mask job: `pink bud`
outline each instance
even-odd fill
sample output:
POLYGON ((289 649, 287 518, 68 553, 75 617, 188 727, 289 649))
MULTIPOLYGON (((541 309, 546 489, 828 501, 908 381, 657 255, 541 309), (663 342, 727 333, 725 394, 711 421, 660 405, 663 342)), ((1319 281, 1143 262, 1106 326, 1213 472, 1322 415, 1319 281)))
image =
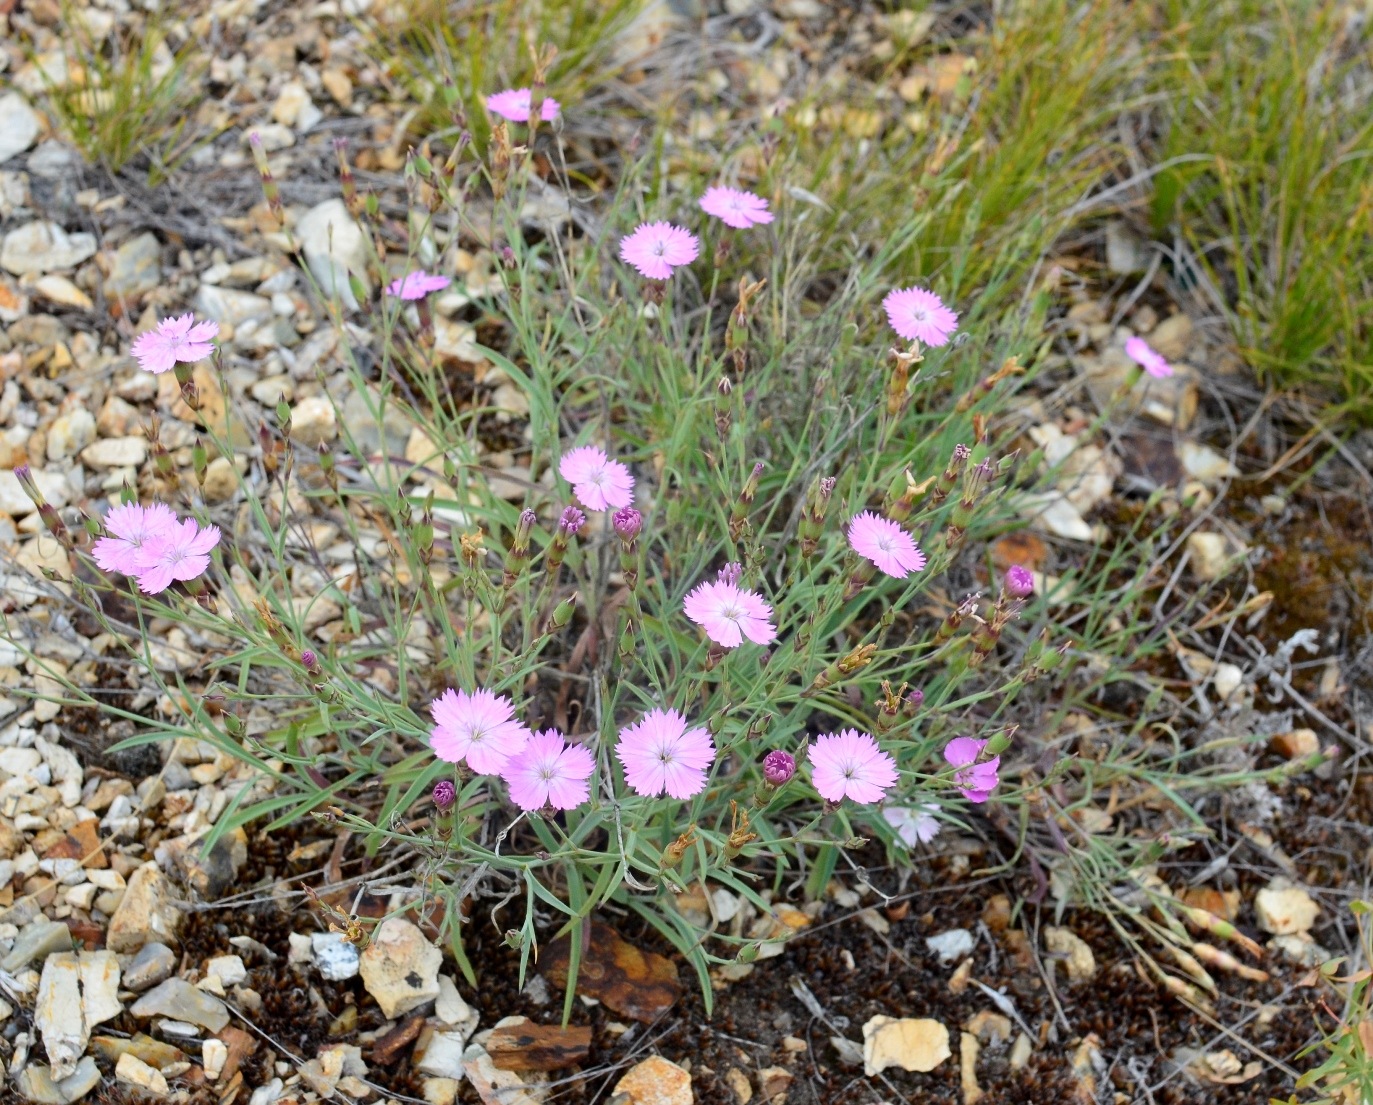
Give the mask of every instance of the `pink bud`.
POLYGON ((763 771, 764 777, 768 783, 774 786, 780 786, 786 783, 795 775, 796 765, 794 757, 788 752, 779 749, 768 752, 763 761, 763 771))
POLYGON ((437 782, 433 788, 432 799, 435 806, 441 813, 445 813, 451 809, 455 803, 457 794, 455 785, 451 780, 445 779, 437 782))
POLYGON ((1024 599, 1033 594, 1034 588, 1033 574, 1023 566, 1013 565, 1006 570, 1003 580, 1003 585, 1007 595, 1016 599, 1024 599))

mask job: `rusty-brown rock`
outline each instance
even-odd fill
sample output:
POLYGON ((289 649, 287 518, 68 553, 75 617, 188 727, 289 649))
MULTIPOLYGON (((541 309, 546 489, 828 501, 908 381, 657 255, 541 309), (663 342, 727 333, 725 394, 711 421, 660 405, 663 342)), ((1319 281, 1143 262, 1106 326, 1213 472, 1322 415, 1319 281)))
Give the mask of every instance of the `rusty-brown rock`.
POLYGON ((541 1025, 526 1019, 520 1024, 503 1024, 494 1028, 484 1045, 496 1068, 512 1071, 552 1071, 578 1065, 589 1053, 592 1036, 592 1027, 572 1025, 564 1028, 559 1025, 541 1025))
MULTIPOLYGON (((612 1010, 646 1023, 654 1021, 678 1000, 682 992, 676 965, 665 957, 638 949, 621 938, 613 929, 599 923, 589 925, 590 939, 581 956, 575 987, 580 993, 603 1002, 612 1010)), ((568 979, 570 940, 566 935, 553 942, 547 950, 542 964, 549 979, 557 985, 566 987, 568 979)))
POLYGON ((402 1050, 418 1037, 425 1022, 423 1013, 415 1013, 403 1019, 392 1029, 376 1039, 372 1045, 369 1056, 372 1063, 381 1066, 386 1066, 393 1062, 402 1050))
POLYGON ((44 852, 43 859, 71 859, 80 861, 83 867, 92 868, 104 868, 108 866, 108 860, 102 848, 97 821, 93 819, 88 819, 76 823, 65 835, 44 852))

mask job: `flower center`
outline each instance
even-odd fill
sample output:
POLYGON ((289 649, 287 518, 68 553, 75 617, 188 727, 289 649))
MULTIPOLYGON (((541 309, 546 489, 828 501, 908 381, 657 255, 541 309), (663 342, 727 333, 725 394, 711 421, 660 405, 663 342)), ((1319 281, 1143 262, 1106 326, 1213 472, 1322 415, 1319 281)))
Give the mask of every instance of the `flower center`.
POLYGON ((720 610, 720 616, 731 621, 738 621, 743 615, 742 610, 732 605, 727 605, 720 610))
POLYGON ((915 308, 912 312, 912 317, 913 321, 922 323, 927 321, 927 313, 924 308, 915 308))
POLYGON ((667 243, 664 241, 657 241, 652 247, 652 253, 660 257, 664 256, 665 254, 667 243))

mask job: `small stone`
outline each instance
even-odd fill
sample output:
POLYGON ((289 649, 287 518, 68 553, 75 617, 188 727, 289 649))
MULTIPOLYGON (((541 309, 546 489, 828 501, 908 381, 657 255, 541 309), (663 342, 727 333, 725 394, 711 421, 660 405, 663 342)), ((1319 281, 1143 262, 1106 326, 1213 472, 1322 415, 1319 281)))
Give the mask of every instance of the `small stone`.
POLYGON ((360 954, 358 948, 346 939, 343 933, 330 932, 312 934, 310 938, 311 957, 322 977, 331 981, 343 981, 356 976, 360 967, 360 954))
POLYGON ((1236 466, 1209 446, 1189 441, 1179 443, 1178 450, 1179 458, 1185 470, 1189 475, 1205 484, 1213 485, 1225 479, 1237 478, 1241 473, 1236 466))
POLYGON ((351 310, 356 310, 358 305, 349 285, 349 275, 355 277, 370 291, 367 271, 370 252, 366 236, 341 199, 334 198, 323 202, 310 209, 297 223, 296 233, 307 263, 325 296, 336 296, 351 310))
POLYGON ((69 1105, 84 1097, 101 1082, 101 1073, 93 1057, 85 1056, 77 1064, 74 1072, 65 1079, 54 1080, 48 1067, 32 1062, 20 1072, 15 1079, 18 1092, 24 1099, 37 1105, 69 1105))
POLYGON ((540 1105, 547 1093, 539 1084, 548 1077, 534 1071, 530 1073, 505 1071, 495 1067, 488 1053, 478 1042, 467 1047, 463 1055, 463 1070, 484 1105, 540 1105))
POLYGON ((346 109, 351 105, 353 93, 353 84, 346 71, 342 68, 335 66, 325 67, 320 75, 321 85, 331 98, 341 107, 346 109))
POLYGON ((39 274, 74 268, 95 254, 96 240, 92 234, 83 232, 69 235, 57 223, 36 221, 11 231, 0 246, 0 266, 15 275, 39 274))
POLYGON ((228 324, 238 328, 250 320, 270 318, 272 314, 271 299, 249 292, 202 283, 195 299, 195 306, 198 312, 206 317, 222 324, 228 324))
POLYGON ((634 1066, 614 1087, 614 1094, 628 1094, 626 1105, 692 1105, 694 1099, 690 1074, 678 1065, 660 1056, 650 1056, 634 1066))
POLYGON ((134 1016, 142 1018, 160 1016, 201 1026, 212 1032, 218 1032, 229 1024, 229 1014, 223 1002, 179 978, 169 978, 143 996, 129 1009, 134 1016))
POLYGON ((438 1077, 422 1079, 421 1087, 424 1100, 430 1105, 451 1105, 455 1102, 461 1083, 458 1079, 438 1077))
POLYGON ((960 1038, 960 1080, 964 1105, 974 1105, 984 1097, 985 1093, 977 1083, 976 1068, 980 1047, 977 1037, 970 1033, 962 1032, 960 1038))
MULTIPOLYGON (((502 1069, 518 1071, 553 1071, 580 1064, 589 1053, 592 1039, 591 1027, 583 1025, 541 1025, 521 1016, 503 1018, 490 1032, 484 1033, 483 1045, 492 1059, 493 1064, 502 1069)), ((462 1040, 460 1031, 448 1034, 462 1040)))
POLYGON ((444 1023, 457 1028, 464 1032, 464 1038, 470 1037, 479 1023, 479 1014, 459 994, 454 980, 449 975, 441 975, 438 980, 439 991, 435 1005, 435 1016, 444 1023))
POLYGON ((729 1086, 738 1105, 748 1105, 753 1096, 753 1088, 748 1078, 742 1071, 735 1067, 731 1067, 725 1074, 725 1081, 729 1086))
POLYGON ((1191 555, 1190 566, 1195 576, 1202 581, 1216 581, 1224 576, 1230 563, 1227 541, 1223 535, 1210 532, 1198 531, 1188 535, 1187 548, 1191 555))
POLYGON ((224 1068, 229 1056, 229 1051, 226 1045, 220 1040, 216 1038, 205 1039, 202 1045, 202 1067, 207 1078, 211 1081, 216 1080, 224 1068))
POLYGON ((1260 928, 1273 935, 1289 935, 1309 932, 1319 917, 1320 907, 1307 891, 1280 876, 1255 895, 1254 908, 1256 919, 1260 928))
POLYGON ((236 954, 214 957, 208 960, 205 966, 205 976, 217 977, 224 987, 234 986, 246 980, 248 972, 242 958, 236 954))
POLYGON ((338 433, 337 417, 334 405, 327 396, 312 396, 301 400, 292 408, 290 437, 294 441, 316 448, 335 439, 338 433))
POLYGON ((45 959, 34 1011, 34 1027, 41 1036, 54 1078, 63 1079, 74 1073, 77 1062, 84 1053, 89 1035, 83 1020, 81 1006, 79 965, 75 953, 53 953, 45 959))
POLYGON ((48 428, 47 453, 49 460, 56 461, 75 455, 94 440, 96 432, 96 422, 94 416, 84 408, 79 407, 59 415, 48 428))
POLYGON ((159 1096, 167 1094, 169 1090, 169 1085, 164 1075, 129 1052, 120 1056, 115 1069, 116 1081, 133 1086, 159 1096))
POLYGON ((783 1067, 772 1066, 760 1069, 755 1073, 760 1099, 767 1105, 783 1105, 786 1094, 794 1078, 792 1072, 783 1067))
POLYGON ((295 127, 302 109, 311 104, 310 95, 303 83, 297 80, 292 80, 283 85, 272 108, 271 115, 276 122, 288 127, 295 127))
POLYGON ((1312 729, 1299 729, 1270 737, 1269 746, 1271 750, 1289 760, 1302 760, 1310 758, 1321 751, 1319 736, 1312 729))
POLYGON ((1303 967, 1318 967, 1330 961, 1332 957, 1331 953, 1315 942, 1309 933, 1302 932, 1275 936, 1268 942, 1268 948, 1293 964, 1303 967))
POLYGON ((21 930, 11 949, 0 962, 0 968, 11 974, 17 973, 34 960, 42 960, 54 952, 71 950, 72 944, 71 932, 66 925, 43 918, 39 918, 21 930))
POLYGON ((878 1014, 863 1025, 864 1042, 863 1053, 865 1073, 869 1078, 892 1066, 898 1066, 908 1071, 929 1072, 951 1056, 948 1030, 941 1022, 926 1018, 894 1018, 878 1014))
POLYGON ((137 868, 130 877, 121 903, 111 919, 106 938, 107 948, 120 953, 134 952, 150 941, 173 942, 183 915, 172 899, 171 888, 155 862, 150 861, 137 868))
POLYGON ((466 1042, 461 1032, 430 1032, 422 1053, 415 1059, 415 1069, 426 1075, 457 1079, 461 1079, 465 1073, 463 1065, 466 1042))
POLYGON ((104 469, 127 467, 140 467, 147 458, 148 440, 145 436, 131 436, 101 439, 94 442, 81 451, 81 460, 90 467, 104 469))
POLYGON ((1185 360, 1191 349, 1195 326, 1188 315, 1181 313, 1171 316, 1160 323, 1147 335, 1147 341, 1153 349, 1170 362, 1185 360))
POLYGON ((963 959, 972 952, 975 942, 972 934, 968 929, 957 928, 926 938, 926 945, 929 951, 938 957, 942 965, 946 966, 963 959))
POLYGON ((103 285, 104 296, 112 300, 128 299, 135 300, 158 287, 162 281, 161 258, 161 242, 150 232, 145 232, 123 243, 113 253, 103 285))
POLYGON ((1033 1045, 1029 1036, 1022 1032, 1018 1036, 1012 1047, 1008 1061, 1011 1070, 1019 1070, 1024 1068, 1028 1063, 1033 1051, 1033 1045))
POLYGON ((1045 948, 1049 953, 1065 957, 1065 963, 1069 978, 1073 982, 1089 981, 1095 976, 1097 967, 1093 951, 1089 945, 1068 928, 1049 926, 1044 929, 1045 948))
POLYGON ((68 278, 60 275, 50 274, 38 278, 32 285, 34 290, 44 299, 54 304, 79 310, 89 311, 93 309, 94 304, 90 297, 68 278))
POLYGON ((134 956, 125 969, 123 977, 123 985, 127 989, 138 993, 146 990, 168 978, 176 968, 177 958, 173 950, 164 944, 157 942, 144 944, 134 956))
POLYGON ((0 165, 31 147, 41 130, 41 120, 24 97, 14 91, 0 97, 0 165))
POLYGON ((1033 528, 1070 540, 1089 541, 1093 538, 1093 530, 1072 503, 1060 490, 1040 493, 1023 495, 1021 499, 1021 513, 1033 528))
POLYGON ((206 469, 205 480, 202 491, 207 502, 219 503, 231 500, 239 489, 240 483, 239 474, 231 461, 227 458, 220 456, 211 461, 206 469))
POLYGON ((1106 248, 1107 266, 1110 272, 1119 275, 1129 275, 1144 272, 1149 267, 1150 253, 1147 243, 1126 224, 1119 219, 1109 220, 1106 226, 1106 248))
POLYGON ((982 1010, 969 1019, 964 1028, 981 1042, 993 1047, 999 1047, 1010 1038, 1013 1029, 1012 1022, 1003 1014, 987 1010, 982 1010))
POLYGON ((390 918, 378 925, 368 946, 360 955, 360 971, 365 988, 377 1001, 388 1020, 438 997, 438 972, 442 962, 442 952, 428 941, 417 925, 399 918, 390 918))

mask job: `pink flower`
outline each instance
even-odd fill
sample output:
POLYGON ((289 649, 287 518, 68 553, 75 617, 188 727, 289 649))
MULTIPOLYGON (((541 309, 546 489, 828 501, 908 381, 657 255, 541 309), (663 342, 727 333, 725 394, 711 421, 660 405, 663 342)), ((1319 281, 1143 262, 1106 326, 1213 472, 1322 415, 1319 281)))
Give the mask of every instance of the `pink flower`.
POLYGON ((883 797, 886 789, 895 784, 898 776, 894 760, 881 750, 872 736, 852 729, 846 729, 837 734, 823 734, 817 737, 807 754, 812 764, 812 782, 818 792, 828 801, 838 803, 846 797, 862 803, 877 802, 883 797))
POLYGON ((699 205, 706 213, 719 218, 732 228, 745 229, 757 224, 765 224, 773 221, 774 215, 768 210, 768 200, 750 192, 717 186, 709 188, 699 201, 699 205))
POLYGON ((772 609, 756 592, 739 589, 736 584, 719 579, 713 582, 703 582, 685 596, 684 612, 691 621, 703 627, 710 640, 727 648, 739 647, 745 637, 757 644, 766 644, 777 638, 777 630, 771 623, 772 609))
POLYGON ((534 811, 549 806, 565 810, 574 808, 588 799, 589 791, 588 780, 594 768, 594 761, 589 751, 581 745, 567 746, 563 737, 555 728, 531 736, 522 750, 509 759, 499 774, 508 784, 511 800, 523 810, 534 811))
POLYGON ((565 453, 559 464, 559 473, 573 486, 577 498, 590 510, 601 511, 626 507, 632 503, 634 479, 625 464, 610 459, 603 450, 595 446, 583 446, 565 453))
POLYGON ((975 763, 987 742, 967 737, 957 737, 950 741, 943 751, 944 757, 949 764, 960 769, 953 774, 954 782, 971 803, 984 803, 999 783, 999 755, 983 763, 975 763))
POLYGON ((1003 588, 1010 597, 1016 599, 1025 599, 1034 593, 1034 580, 1033 573, 1028 569, 1020 565, 1012 565, 1006 570, 1003 580, 1003 588))
POLYGON ((666 793, 677 799, 687 799, 704 789, 707 769, 715 759, 715 748, 708 730, 702 727, 687 728, 686 719, 676 711, 654 709, 646 714, 639 722, 620 731, 616 755, 624 767, 626 783, 639 795, 653 797, 666 793))
POLYGON ((939 810, 938 804, 926 803, 917 808, 907 807, 885 807, 882 811, 883 818, 896 830, 898 838, 909 848, 914 848, 917 843, 927 843, 939 834, 942 824, 932 815, 939 810))
POLYGON ((918 287, 891 290, 882 302, 892 327, 903 339, 920 341, 929 346, 936 347, 945 345, 956 328, 958 315, 945 306, 937 294, 918 287))
POLYGON ((182 316, 162 319, 155 328, 140 335, 132 344, 131 353, 141 368, 158 375, 172 369, 176 362, 195 362, 209 356, 214 348, 210 341, 219 331, 217 322, 209 321, 197 323, 193 314, 188 313, 182 316))
POLYGON ((436 723, 431 732, 431 748, 440 759, 453 764, 465 760, 472 770, 481 774, 499 774, 511 758, 522 751, 531 737, 531 731, 514 717, 514 706, 510 699, 485 690, 469 693, 450 688, 430 704, 431 713, 436 723))
POLYGON ((1144 368, 1151 377, 1162 379, 1173 375, 1173 369, 1163 357, 1154 350, 1139 336, 1131 336, 1124 344, 1125 353, 1134 362, 1144 368))
POLYGON ((406 300, 417 300, 432 292, 444 289, 451 283, 450 278, 440 275, 432 275, 422 270, 416 270, 392 282, 385 288, 388 295, 406 300))
POLYGON ((904 578, 912 572, 923 570, 926 565, 926 558, 913 539, 900 524, 866 510, 851 519, 848 537, 851 548, 887 575, 897 578, 904 578))
POLYGON ((699 251, 699 240, 688 231, 666 222, 655 222, 641 225, 620 241, 620 259, 633 267, 644 277, 655 280, 667 280, 675 267, 689 263, 697 258, 699 251))
POLYGON ((178 523, 174 522, 165 529, 145 537, 133 560, 140 589, 147 594, 157 594, 167 589, 173 581, 188 581, 199 577, 209 566, 209 552, 220 542, 219 528, 211 525, 201 529, 193 519, 184 519, 178 523))
POLYGON ((143 545, 152 538, 166 533, 178 523, 174 512, 164 504, 155 503, 146 508, 135 504, 127 504, 114 507, 105 514, 104 523, 107 532, 112 535, 99 539, 92 547, 92 555, 99 567, 105 571, 133 575, 139 574, 136 558, 143 545))
MULTIPOLYGON (((488 96, 486 105, 488 110, 510 121, 519 122, 528 122, 532 104, 532 93, 529 87, 514 89, 508 89, 488 96)), ((542 121, 549 122, 556 118, 560 110, 560 105, 557 100, 547 97, 541 101, 540 116, 542 121)))

